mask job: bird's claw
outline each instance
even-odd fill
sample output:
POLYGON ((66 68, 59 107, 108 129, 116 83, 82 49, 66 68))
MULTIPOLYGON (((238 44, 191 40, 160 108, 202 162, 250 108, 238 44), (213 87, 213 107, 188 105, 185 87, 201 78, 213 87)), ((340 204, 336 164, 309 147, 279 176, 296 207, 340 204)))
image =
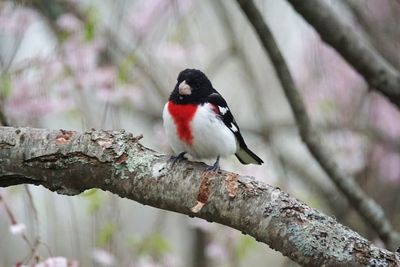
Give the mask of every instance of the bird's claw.
POLYGON ((176 163, 180 161, 185 159, 184 154, 185 156, 186 152, 182 152, 176 156, 171 156, 169 160, 167 161, 170 162, 171 162, 171 168, 173 168, 176 163))
POLYGON ((205 172, 219 172, 220 170, 219 160, 219 156, 218 156, 216 161, 213 165, 206 168, 205 172))

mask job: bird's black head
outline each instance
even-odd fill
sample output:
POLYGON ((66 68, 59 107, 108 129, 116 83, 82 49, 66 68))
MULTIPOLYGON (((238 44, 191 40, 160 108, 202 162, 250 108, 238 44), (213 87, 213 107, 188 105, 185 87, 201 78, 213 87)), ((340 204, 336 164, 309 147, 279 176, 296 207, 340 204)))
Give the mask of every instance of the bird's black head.
POLYGON ((181 104, 198 104, 203 103, 208 96, 213 93, 214 89, 211 83, 204 73, 199 70, 195 69, 185 69, 179 73, 177 80, 177 84, 171 94, 169 100, 176 103, 181 104))

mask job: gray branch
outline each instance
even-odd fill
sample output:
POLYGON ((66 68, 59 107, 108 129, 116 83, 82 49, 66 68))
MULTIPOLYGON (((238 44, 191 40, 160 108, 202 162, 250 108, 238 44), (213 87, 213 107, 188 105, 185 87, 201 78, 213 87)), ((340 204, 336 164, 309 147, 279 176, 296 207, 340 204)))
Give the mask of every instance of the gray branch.
POLYGON ((314 27, 324 41, 330 45, 340 53, 344 59, 356 69, 364 78, 368 83, 372 89, 376 89, 388 98, 399 108, 400 106, 400 74, 388 61, 384 59, 374 47, 351 27, 348 23, 344 21, 326 1, 322 0, 287 0, 300 15, 314 27))
POLYGON ((251 0, 237 0, 241 8, 254 28, 265 50, 268 54, 274 66, 286 97, 288 100, 292 109, 296 123, 299 129, 300 135, 310 152, 329 177, 348 199, 350 203, 386 244, 388 248, 393 249, 399 246, 400 238, 398 233, 394 230, 392 225, 386 216, 382 208, 359 187, 352 177, 343 173, 332 158, 331 154, 321 143, 320 134, 313 128, 304 105, 302 98, 295 85, 287 65, 271 32, 258 9, 251 0))
POLYGON ((253 237, 301 264, 308 266, 396 266, 400 264, 400 255, 377 247, 350 229, 340 224, 334 219, 310 207, 277 188, 259 182, 251 178, 224 171, 214 174, 203 172, 206 166, 202 163, 183 161, 171 167, 167 156, 146 148, 139 143, 139 138, 123 131, 93 131, 82 133, 72 131, 0 127, 0 183, 2 187, 20 184, 30 184, 41 185, 60 194, 76 195, 90 188, 99 188, 150 206, 201 218, 229 226, 253 237), (194 206, 199 207, 203 206, 196 214, 192 211, 194 206))

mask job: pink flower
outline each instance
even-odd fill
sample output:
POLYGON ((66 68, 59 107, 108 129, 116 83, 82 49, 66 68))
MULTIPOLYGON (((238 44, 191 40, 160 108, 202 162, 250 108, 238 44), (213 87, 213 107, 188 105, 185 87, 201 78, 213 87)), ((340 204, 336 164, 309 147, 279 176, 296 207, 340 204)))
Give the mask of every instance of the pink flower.
POLYGON ((8 115, 14 118, 22 118, 26 119, 42 117, 48 115, 68 109, 73 105, 70 98, 63 96, 51 95, 45 94, 39 89, 44 86, 43 81, 37 80, 38 76, 34 77, 29 77, 25 75, 16 76, 12 83, 12 89, 10 94, 5 103, 5 110, 8 115))
POLYGON ((368 13, 370 16, 382 19, 384 19, 388 17, 393 16, 393 9, 391 5, 390 0, 388 1, 375 1, 365 2, 365 5, 367 5, 368 13))
POLYGON ((135 33, 141 38, 151 31, 151 27, 152 28, 159 17, 161 15, 165 12, 165 5, 169 2, 162 0, 149 0, 145 1, 137 2, 140 4, 135 5, 133 9, 129 14, 128 20, 135 33))
POLYGON ((56 55, 54 56, 47 56, 43 57, 39 56, 30 60, 32 65, 31 69, 33 69, 38 72, 41 74, 37 74, 42 76, 42 81, 47 82, 54 82, 53 80, 58 78, 63 75, 64 75, 65 68, 63 63, 61 60, 61 58, 56 55))
POLYGON ((113 87, 116 80, 116 68, 113 66, 106 66, 102 67, 98 67, 78 73, 76 75, 77 80, 80 86, 86 89, 98 89, 103 88, 110 89, 113 87))
POLYGON ((92 251, 92 258, 98 263, 103 266, 111 266, 115 264, 115 257, 109 252, 105 250, 98 248, 97 248, 92 251))
POLYGON ((79 37, 74 37, 68 39, 64 44, 62 48, 64 61, 69 68, 75 73, 86 72, 84 71, 94 70, 97 66, 99 56, 101 52, 104 48, 103 42, 99 40, 95 40, 92 42, 88 43, 83 40, 79 37))
POLYGON ((6 33, 19 35, 25 32, 33 22, 37 18, 34 12, 30 9, 17 6, 10 1, 6 1, 1 4, 0 15, 0 31, 5 31, 6 33))
POLYGON ((70 13, 67 13, 62 15, 57 19, 56 23, 62 30, 70 32, 76 32, 82 29, 82 22, 74 15, 70 13))
POLYGON ((208 257, 212 259, 224 262, 225 261, 229 258, 229 254, 225 247, 218 243, 214 241, 211 241, 207 246, 205 251, 207 256, 208 257))
POLYGON ((26 232, 26 225, 21 223, 17 223, 19 224, 14 224, 10 225, 9 229, 12 234, 16 235, 20 235, 26 232))
POLYGON ((376 167, 378 172, 378 176, 383 180, 390 182, 400 182, 400 156, 397 151, 393 151, 382 146, 374 146, 372 150, 372 155, 371 162, 376 163, 376 167))
POLYGON ((63 257, 51 257, 42 262, 35 265, 35 267, 79 267, 79 265, 77 261, 67 261, 69 260, 63 257))
POLYGON ((396 139, 400 138, 400 113, 398 109, 390 102, 384 97, 378 94, 373 94, 371 98, 370 105, 371 108, 370 117, 371 124, 377 128, 383 133, 392 139, 396 139))
POLYGON ((62 96, 68 96, 68 95, 75 87, 74 80, 73 82, 72 78, 64 78, 56 84, 55 85, 55 90, 57 90, 61 95, 62 96))

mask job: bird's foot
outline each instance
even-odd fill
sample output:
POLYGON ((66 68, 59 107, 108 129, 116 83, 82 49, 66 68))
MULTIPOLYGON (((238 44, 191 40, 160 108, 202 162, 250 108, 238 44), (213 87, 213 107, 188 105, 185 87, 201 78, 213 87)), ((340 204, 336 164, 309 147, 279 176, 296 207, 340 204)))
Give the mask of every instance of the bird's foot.
POLYGON ((176 156, 171 156, 169 160, 167 161, 170 162, 171 162, 171 168, 173 168, 176 163, 180 161, 185 159, 184 154, 185 156, 186 152, 182 152, 176 156))
POLYGON ((220 171, 220 167, 219 162, 220 157, 218 156, 214 164, 212 165, 214 166, 211 166, 207 167, 205 171, 208 172, 216 172, 220 171))

